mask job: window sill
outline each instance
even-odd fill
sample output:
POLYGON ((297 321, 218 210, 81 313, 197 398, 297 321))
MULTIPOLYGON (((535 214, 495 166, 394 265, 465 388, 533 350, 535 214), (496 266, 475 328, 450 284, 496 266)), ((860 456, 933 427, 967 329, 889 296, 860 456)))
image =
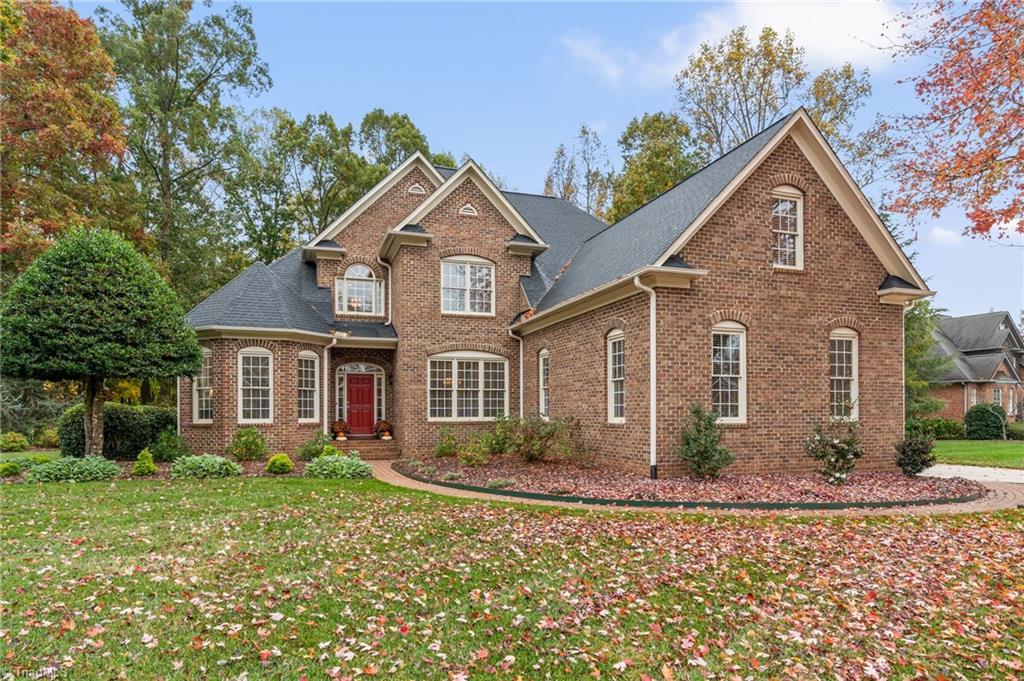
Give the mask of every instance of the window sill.
POLYGON ((794 267, 778 265, 773 264, 772 267, 774 272, 780 273, 797 274, 804 274, 805 272, 804 267, 794 267))
POLYGON ((614 421, 610 420, 606 421, 606 425, 613 426, 625 426, 626 424, 625 418, 621 420, 616 420, 614 421))
POLYGON ((722 421, 720 420, 715 423, 725 428, 745 428, 749 425, 746 420, 738 421, 722 421))
POLYGON ((319 419, 298 419, 298 423, 301 424, 317 424, 321 423, 319 419))
POLYGON ((484 313, 462 312, 448 312, 442 311, 441 314, 446 317, 464 317, 487 318, 494 318, 497 316, 493 313, 484 313))
POLYGON ((385 313, 381 312, 359 312, 341 311, 335 310, 335 317, 386 317, 385 313))
POLYGON ((213 425, 213 420, 203 420, 201 421, 194 421, 190 424, 193 426, 202 427, 208 427, 213 425))
POLYGON ((427 422, 430 423, 446 423, 450 424, 467 423, 482 423, 495 422, 497 417, 464 418, 448 418, 428 417, 427 422))
POLYGON ((271 420, 262 420, 258 421, 248 420, 237 420, 238 425, 249 426, 258 426, 262 425, 265 426, 269 425, 273 425, 274 422, 271 420))

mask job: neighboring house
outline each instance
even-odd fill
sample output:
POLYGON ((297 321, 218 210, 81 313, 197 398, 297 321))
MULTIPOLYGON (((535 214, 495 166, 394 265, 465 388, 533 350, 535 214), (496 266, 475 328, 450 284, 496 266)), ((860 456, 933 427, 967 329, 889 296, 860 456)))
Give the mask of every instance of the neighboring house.
POLYGON ((197 451, 220 451, 237 428, 253 424, 266 434, 273 450, 294 451, 300 442, 344 417, 356 434, 370 434, 375 420, 384 417, 394 425, 393 455, 428 456, 443 426, 469 435, 504 413, 577 418, 582 441, 600 464, 671 476, 684 470, 673 452, 688 405, 696 400, 720 412, 738 472, 810 471, 803 444, 814 425, 834 416, 861 421, 865 468, 892 467, 893 445, 903 434, 903 314, 909 303, 931 293, 802 108, 784 118, 610 227, 561 199, 499 190, 472 160, 457 170, 433 166, 419 153, 408 159, 310 242, 271 264, 256 263, 188 314, 208 354, 200 377, 181 380, 179 429, 197 451))
POLYGON ((951 359, 949 371, 932 388, 932 394, 946 402, 945 407, 936 415, 962 420, 967 409, 978 403, 999 403, 1011 418, 1021 420, 1024 397, 1024 387, 1021 383, 1021 376, 1024 371, 1024 341, 1010 314, 1003 311, 956 317, 941 317, 934 333, 934 351, 951 359))

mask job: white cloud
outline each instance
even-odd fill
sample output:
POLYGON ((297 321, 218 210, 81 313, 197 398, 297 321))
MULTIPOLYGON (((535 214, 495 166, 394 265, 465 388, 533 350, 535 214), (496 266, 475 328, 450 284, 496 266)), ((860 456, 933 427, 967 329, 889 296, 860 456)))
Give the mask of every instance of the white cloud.
POLYGON ((931 228, 928 234, 929 241, 946 246, 959 244, 962 237, 961 233, 954 230, 936 226, 931 228))
POLYGON ((889 55, 875 46, 881 44, 887 23, 897 15, 897 10, 889 2, 778 2, 770 3, 737 2, 700 13, 692 22, 677 26, 655 37, 646 49, 610 46, 598 35, 576 31, 563 35, 562 42, 572 58, 590 68, 610 84, 629 82, 645 87, 660 88, 670 85, 674 76, 700 44, 717 40, 736 27, 747 26, 748 34, 755 37, 766 24, 782 32, 787 29, 793 31, 797 44, 805 48, 808 63, 816 68, 838 65, 848 61, 858 68, 866 66, 875 70, 884 69, 890 62, 889 55))

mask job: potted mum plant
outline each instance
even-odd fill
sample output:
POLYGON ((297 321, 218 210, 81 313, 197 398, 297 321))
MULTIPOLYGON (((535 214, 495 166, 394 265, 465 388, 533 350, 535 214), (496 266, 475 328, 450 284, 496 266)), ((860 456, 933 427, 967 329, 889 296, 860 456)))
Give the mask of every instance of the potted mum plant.
POLYGON ((347 440, 347 436, 350 430, 350 427, 344 419, 339 419, 334 422, 331 429, 334 436, 334 439, 343 441, 347 440))
POLYGON ((374 432, 379 439, 386 440, 391 440, 393 427, 387 420, 381 419, 374 425, 374 432))

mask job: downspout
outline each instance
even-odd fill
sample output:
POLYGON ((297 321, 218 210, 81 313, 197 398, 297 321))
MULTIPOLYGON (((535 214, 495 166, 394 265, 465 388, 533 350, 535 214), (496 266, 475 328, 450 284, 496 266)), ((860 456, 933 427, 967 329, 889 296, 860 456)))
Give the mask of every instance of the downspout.
POLYGON ((386 325, 390 326, 392 323, 393 306, 392 301, 392 267, 378 255, 376 259, 378 263, 382 265, 386 269, 388 282, 387 305, 388 312, 386 325))
POLYGON ((323 394, 322 417, 322 431, 324 435, 328 435, 328 402, 330 386, 329 385, 329 366, 330 350, 337 345, 338 338, 334 337, 329 345, 325 346, 323 354, 323 394))
POLYGON ((509 336, 516 339, 519 345, 518 378, 518 410, 519 418, 523 418, 524 391, 523 380, 524 376, 523 357, 523 338, 515 334, 509 326, 508 331, 509 336))
POLYGON ((650 479, 657 479, 657 367, 656 363, 657 355, 657 304, 656 293, 654 289, 641 283, 639 276, 634 276, 633 283, 637 288, 647 293, 649 297, 649 391, 650 395, 649 418, 650 479))
POLYGON ((177 435, 181 436, 181 405, 180 376, 176 378, 176 431, 177 435))

